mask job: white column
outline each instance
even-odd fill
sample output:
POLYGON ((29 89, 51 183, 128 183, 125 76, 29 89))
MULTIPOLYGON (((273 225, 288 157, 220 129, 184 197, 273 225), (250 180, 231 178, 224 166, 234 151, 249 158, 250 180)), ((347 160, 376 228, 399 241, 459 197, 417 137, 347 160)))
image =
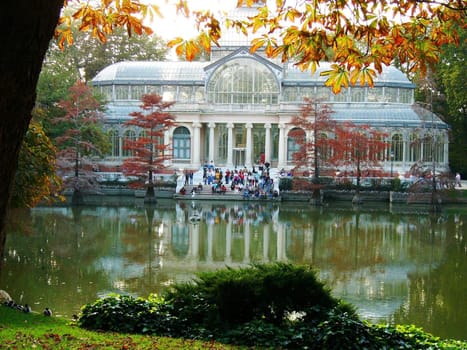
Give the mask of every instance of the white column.
POLYGON ((210 123, 208 124, 209 130, 209 153, 208 151, 209 158, 209 162, 214 159, 215 143, 214 139, 215 123, 210 123))
POLYGON ((192 165, 197 168, 201 166, 200 153, 202 148, 201 147, 200 133, 201 123, 195 122, 194 121, 192 125, 193 127, 193 137, 191 145, 192 149, 192 165))
MULTIPOLYGON (((164 150, 164 157, 165 159, 163 163, 165 167, 170 165, 172 161, 170 160, 172 159, 171 154, 169 155, 165 153, 171 152, 171 148, 164 150)), ((168 130, 167 129, 164 133, 164 145, 171 145, 170 138, 170 131, 168 130)))
POLYGON ((407 130, 402 133, 403 141, 403 154, 402 165, 402 169, 405 169, 407 163, 409 158, 409 135, 407 134, 407 130))
POLYGON ((118 132, 118 156, 121 160, 123 157, 123 146, 124 142, 123 137, 123 131, 119 129, 118 132))
POLYGON ((279 131, 279 136, 278 153, 279 151, 278 158, 278 168, 282 168, 286 166, 285 149, 286 138, 285 135, 285 125, 281 123, 281 124, 278 125, 279 131))
POLYGON ((227 126, 228 132, 228 137, 227 144, 228 142, 227 149, 227 167, 229 168, 233 168, 233 132, 234 124, 232 123, 227 123, 226 128, 227 126))
POLYGON ((245 160, 245 164, 248 168, 252 167, 252 150, 253 152, 252 145, 253 145, 252 138, 252 130, 253 126, 252 123, 247 123, 246 125, 245 123, 246 133, 246 141, 245 160))
POLYGON ((271 125, 270 123, 266 123, 264 126, 265 130, 265 148, 264 153, 265 157, 265 161, 271 163, 271 125))

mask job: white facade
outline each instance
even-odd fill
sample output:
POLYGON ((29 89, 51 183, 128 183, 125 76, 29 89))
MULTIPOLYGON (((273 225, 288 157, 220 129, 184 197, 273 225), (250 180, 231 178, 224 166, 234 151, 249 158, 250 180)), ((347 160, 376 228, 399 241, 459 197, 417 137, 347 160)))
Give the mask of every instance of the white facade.
POLYGON ((165 100, 176 102, 170 111, 176 118, 177 125, 166 136, 166 142, 172 145, 172 159, 168 165, 174 169, 186 168, 195 169, 212 160, 216 166, 231 168, 257 165, 262 158, 276 168, 292 168, 292 142, 288 132, 296 126, 290 124, 291 117, 298 114, 304 97, 321 100, 335 110, 331 117, 338 121, 351 121, 355 124, 367 124, 387 133, 390 150, 383 164, 384 169, 404 174, 417 162, 436 165, 438 171, 448 170, 448 126, 439 118, 428 110, 414 106, 414 86, 403 73, 393 67, 388 67, 377 77, 373 88, 356 86, 345 89, 336 96, 324 84, 324 78, 319 75, 321 71, 329 69, 329 63, 322 63, 315 74, 300 71, 290 63, 281 64, 268 59, 260 54, 250 54, 248 46, 239 46, 238 38, 226 38, 222 47, 213 50, 210 62, 120 62, 105 68, 91 81, 107 98, 106 127, 112 141, 112 154, 107 155, 105 163, 109 166, 118 166, 127 155, 123 149, 124 140, 137 138, 140 131, 123 125, 131 112, 139 110, 141 95, 148 93, 159 93, 165 100))

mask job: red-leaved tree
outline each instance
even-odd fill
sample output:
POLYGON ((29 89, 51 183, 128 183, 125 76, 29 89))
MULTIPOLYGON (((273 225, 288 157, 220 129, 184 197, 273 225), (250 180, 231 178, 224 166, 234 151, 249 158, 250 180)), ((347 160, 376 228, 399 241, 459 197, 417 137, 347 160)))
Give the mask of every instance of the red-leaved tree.
POLYGON ((332 153, 332 160, 337 167, 356 177, 357 183, 357 194, 355 200, 360 201, 359 197, 360 185, 363 170, 370 172, 375 170, 381 167, 381 161, 385 160, 388 146, 386 140, 387 134, 376 129, 368 125, 357 125, 349 121, 339 125, 335 130, 336 143, 332 153))
POLYGON ((59 101, 58 106, 64 111, 64 115, 54 119, 54 123, 59 123, 63 131, 62 135, 56 138, 55 141, 59 149, 57 156, 57 164, 64 179, 64 187, 73 189, 74 198, 73 202, 77 204, 82 200, 81 195, 81 190, 95 186, 94 181, 94 176, 90 170, 91 166, 91 162, 90 157, 97 154, 101 154, 108 146, 108 142, 104 135, 102 127, 103 120, 102 103, 96 99, 90 87, 81 81, 77 81, 74 85, 69 88, 69 94, 66 99, 59 101))
POLYGON ((315 180, 318 180, 321 168, 329 167, 331 164, 330 152, 335 146, 335 139, 329 136, 336 129, 336 122, 331 118, 332 110, 330 106, 322 103, 318 100, 305 98, 298 115, 293 116, 290 123, 296 127, 291 130, 289 134, 294 140, 298 147, 298 150, 292 154, 296 169, 304 168, 308 169, 313 167, 315 180))
POLYGON ((170 143, 164 143, 165 132, 175 125, 175 117, 167 111, 175 102, 165 102, 159 94, 146 94, 141 97, 142 105, 139 107, 144 111, 129 113, 133 118, 126 122, 125 125, 130 126, 135 126, 140 129, 139 137, 135 140, 126 139, 123 148, 131 152, 134 155, 125 159, 122 166, 122 170, 125 175, 147 178, 147 185, 146 200, 151 201, 155 198, 154 187, 154 175, 164 169, 166 161, 171 158, 170 149, 170 143))

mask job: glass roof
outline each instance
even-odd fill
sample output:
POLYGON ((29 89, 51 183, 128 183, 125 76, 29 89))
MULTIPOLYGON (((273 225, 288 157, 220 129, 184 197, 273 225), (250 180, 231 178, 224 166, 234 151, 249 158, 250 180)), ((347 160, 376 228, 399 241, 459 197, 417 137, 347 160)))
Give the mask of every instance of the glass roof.
POLYGON ((351 121, 356 124, 367 124, 372 126, 393 127, 432 128, 445 129, 449 126, 441 120, 437 115, 425 109, 415 110, 410 106, 402 107, 392 106, 385 108, 378 104, 373 107, 369 104, 358 108, 349 108, 347 104, 338 105, 334 104, 332 108, 334 112, 331 117, 338 122, 351 121))
MULTIPOLYGON (((191 62, 139 61, 137 62, 120 62, 109 66, 103 69, 93 80, 93 85, 116 84, 197 84, 204 85, 206 76, 204 68, 213 62, 191 62)), ((320 72, 330 69, 330 63, 322 62, 314 74, 309 71, 302 71, 291 63, 287 64, 283 72, 283 76, 282 81, 284 85, 295 85, 299 84, 310 85, 323 85, 326 77, 320 76, 320 72)), ((375 78, 375 86, 392 86, 413 88, 416 86, 411 83, 403 73, 393 66, 383 68, 383 73, 375 78)))
MULTIPOLYGON (((322 72, 331 69, 331 63, 322 61, 316 71, 312 74, 310 70, 304 71, 301 70, 292 63, 287 64, 284 70, 284 76, 283 80, 284 84, 295 84, 299 82, 314 82, 323 84, 327 77, 319 75, 322 72)), ((379 85, 405 87, 415 87, 402 72, 393 66, 384 67, 382 73, 377 75, 374 80, 377 87, 379 85)))
POLYGON ((160 84, 161 82, 194 83, 198 82, 204 84, 204 72, 203 68, 209 62, 190 62, 182 61, 180 62, 142 61, 136 62, 120 62, 109 66, 105 68, 93 79, 93 83, 97 85, 106 83, 117 84, 121 83, 130 84, 132 83, 139 84, 143 83, 148 84, 160 84))
MULTIPOLYGON (((402 107, 393 106, 385 108, 380 104, 362 104, 354 108, 349 108, 348 104, 332 104, 331 106, 334 112, 331 118, 339 122, 350 121, 356 124, 366 124, 378 127, 393 127, 424 128, 447 129, 448 125, 441 120, 437 115, 425 109, 419 108, 415 109, 410 106, 400 106, 402 107)), ((131 112, 140 111, 139 107, 140 103, 135 101, 134 103, 120 105, 110 104, 106 113, 107 117, 119 119, 128 119, 131 112)))

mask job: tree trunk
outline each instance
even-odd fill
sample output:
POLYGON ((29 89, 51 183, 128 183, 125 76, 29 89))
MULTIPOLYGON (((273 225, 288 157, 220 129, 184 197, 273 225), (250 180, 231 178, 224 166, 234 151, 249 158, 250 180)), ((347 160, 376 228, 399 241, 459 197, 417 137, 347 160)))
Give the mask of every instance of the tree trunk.
POLYGON ((36 97, 36 87, 42 64, 43 59, 58 20, 63 0, 18 0, 3 2, 0 14, 0 43, 2 43, 2 53, 0 57, 0 194, 0 258, 3 257, 6 236, 5 227, 9 200, 14 182, 14 178, 17 167, 18 156, 21 145, 29 124, 36 97))
POLYGON ((144 201, 144 202, 148 204, 157 202, 155 195, 155 191, 154 186, 152 183, 149 183, 149 185, 147 188, 146 195, 144 201))

